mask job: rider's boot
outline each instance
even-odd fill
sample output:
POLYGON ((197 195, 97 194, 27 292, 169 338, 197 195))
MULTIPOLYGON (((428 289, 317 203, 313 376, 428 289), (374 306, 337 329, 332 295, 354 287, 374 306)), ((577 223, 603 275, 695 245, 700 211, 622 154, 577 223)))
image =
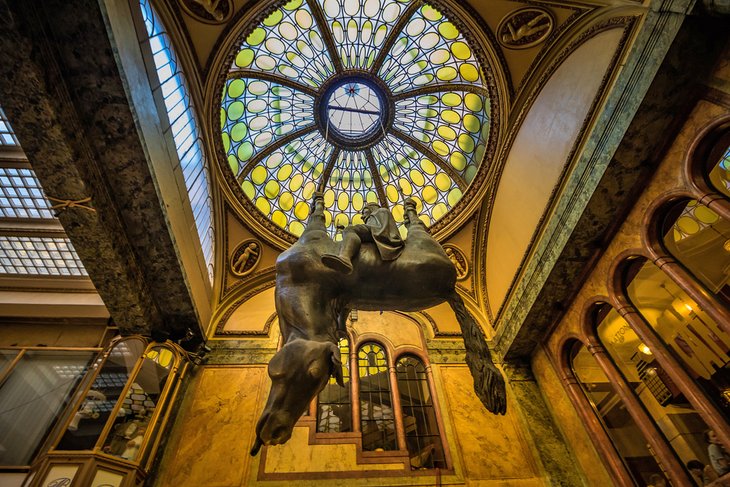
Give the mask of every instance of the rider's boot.
POLYGON ((343 237, 338 255, 332 254, 323 254, 321 258, 322 263, 326 266, 341 273, 349 275, 353 272, 353 266, 351 260, 357 253, 360 247, 361 241, 358 235, 357 235, 352 232, 344 232, 343 237))

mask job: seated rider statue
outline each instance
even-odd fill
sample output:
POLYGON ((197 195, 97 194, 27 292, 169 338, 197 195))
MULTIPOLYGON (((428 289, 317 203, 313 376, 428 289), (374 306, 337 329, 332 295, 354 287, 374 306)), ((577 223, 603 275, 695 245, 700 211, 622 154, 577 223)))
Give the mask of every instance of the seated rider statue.
POLYGON ((339 272, 346 274, 351 274, 353 270, 352 260, 358 253, 362 242, 374 242, 383 261, 391 261, 397 259, 404 247, 404 241, 401 237, 393 217, 388 209, 380 207, 377 203, 368 203, 362 210, 364 224, 356 224, 346 227, 343 231, 343 237, 338 255, 330 254, 323 254, 321 260, 324 265, 339 272))

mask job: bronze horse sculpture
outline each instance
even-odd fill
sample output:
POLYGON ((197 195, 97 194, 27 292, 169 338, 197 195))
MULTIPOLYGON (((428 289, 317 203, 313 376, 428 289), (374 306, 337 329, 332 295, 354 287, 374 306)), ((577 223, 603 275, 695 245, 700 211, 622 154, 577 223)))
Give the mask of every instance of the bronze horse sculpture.
POLYGON ((250 453, 255 456, 262 445, 284 444, 291 436, 295 424, 332 375, 342 385, 342 366, 337 342, 352 308, 368 311, 419 311, 447 301, 453 309, 461 326, 466 348, 466 361, 474 379, 475 392, 488 410, 496 414, 506 414, 505 380, 493 363, 483 333, 455 290, 456 269, 436 240, 432 238, 417 216, 414 200, 406 200, 406 224, 408 233, 402 253, 396 260, 382 261, 373 243, 363 243, 353 263, 353 272, 345 275, 322 264, 322 255, 336 253, 338 246, 326 232, 323 195, 316 194, 306 228, 297 242, 279 256, 276 262, 275 304, 284 345, 269 362, 268 371, 272 384, 265 408, 256 426, 256 439, 250 453))

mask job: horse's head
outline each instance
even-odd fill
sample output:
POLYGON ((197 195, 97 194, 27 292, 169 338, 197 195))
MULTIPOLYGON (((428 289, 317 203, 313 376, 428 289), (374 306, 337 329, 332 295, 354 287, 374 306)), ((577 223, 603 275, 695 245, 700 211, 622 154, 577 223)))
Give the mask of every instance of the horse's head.
POLYGON ((313 399, 325 386, 330 377, 334 375, 339 385, 343 385, 342 367, 339 348, 333 343, 299 339, 295 339, 285 345, 270 361, 268 371, 272 384, 265 408, 256 426, 256 439, 251 451, 251 455, 256 455, 262 445, 275 445, 285 443, 291 436, 294 425, 305 411, 313 399))

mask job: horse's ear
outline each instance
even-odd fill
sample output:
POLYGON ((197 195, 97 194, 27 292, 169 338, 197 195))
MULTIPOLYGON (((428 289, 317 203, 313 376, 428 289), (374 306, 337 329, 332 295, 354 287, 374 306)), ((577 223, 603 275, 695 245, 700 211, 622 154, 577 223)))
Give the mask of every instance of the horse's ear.
POLYGON ((344 388, 344 381, 342 369, 342 363, 340 359, 340 354, 339 347, 332 345, 331 362, 330 371, 330 375, 334 376, 338 385, 344 388))

